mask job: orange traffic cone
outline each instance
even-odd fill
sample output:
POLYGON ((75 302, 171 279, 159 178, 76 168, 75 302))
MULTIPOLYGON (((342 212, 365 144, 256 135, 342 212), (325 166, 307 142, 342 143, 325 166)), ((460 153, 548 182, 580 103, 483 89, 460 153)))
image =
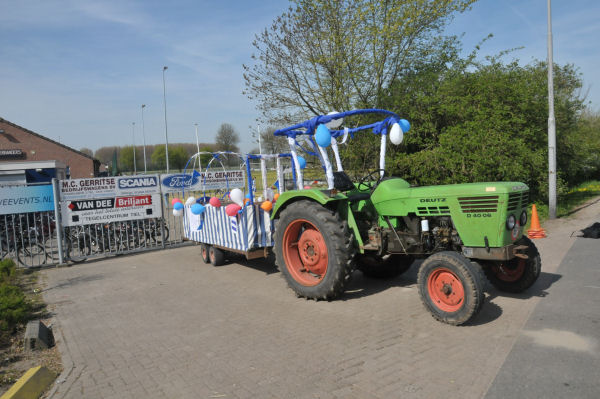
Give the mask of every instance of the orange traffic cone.
POLYGON ((530 228, 527 232, 528 237, 532 239, 546 238, 546 233, 544 229, 540 225, 537 209, 535 204, 533 204, 532 209, 531 224, 530 228))

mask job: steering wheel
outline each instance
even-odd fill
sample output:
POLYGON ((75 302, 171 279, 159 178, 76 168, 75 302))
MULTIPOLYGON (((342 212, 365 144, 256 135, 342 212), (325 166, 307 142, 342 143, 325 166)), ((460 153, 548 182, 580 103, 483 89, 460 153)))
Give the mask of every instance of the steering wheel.
POLYGON ((369 190, 372 192, 378 185, 381 181, 385 174, 385 169, 377 169, 370 172, 359 180, 358 185, 358 189, 362 191, 363 190, 369 190), (380 174, 383 170, 384 175, 380 174), (375 181, 372 180, 376 177, 375 181))

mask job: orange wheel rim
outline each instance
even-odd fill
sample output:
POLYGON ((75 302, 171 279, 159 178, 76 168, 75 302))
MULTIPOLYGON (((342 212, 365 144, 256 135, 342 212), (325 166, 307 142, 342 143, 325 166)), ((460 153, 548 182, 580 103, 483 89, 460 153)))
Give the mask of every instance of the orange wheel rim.
POLYGON ((327 273, 328 263, 328 252, 324 237, 314 224, 304 219, 298 219, 289 224, 283 234, 283 243, 282 247, 284 260, 286 264, 287 269, 295 281, 305 286, 314 286, 320 283, 327 273))
POLYGON ((428 279, 427 286, 429 295, 433 303, 441 310, 449 313, 458 311, 464 304, 465 297, 463 284, 456 274, 447 268, 438 268, 431 273, 428 279))
POLYGON ((516 262, 512 262, 504 263, 497 264, 492 267, 493 271, 498 279, 505 282, 514 282, 521 278, 525 272, 526 260, 519 258, 516 262))
POLYGON ((203 258, 203 259, 207 259, 207 251, 205 247, 204 246, 201 250, 201 254, 203 258))

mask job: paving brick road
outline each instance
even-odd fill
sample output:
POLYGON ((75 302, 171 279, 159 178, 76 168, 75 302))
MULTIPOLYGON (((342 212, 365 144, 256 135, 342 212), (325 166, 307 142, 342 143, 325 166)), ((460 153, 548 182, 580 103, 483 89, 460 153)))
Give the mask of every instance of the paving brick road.
POLYGON ((370 280, 357 272, 348 292, 337 301, 309 301, 295 297, 273 266, 263 261, 237 261, 218 267, 203 264, 196 246, 115 258, 44 271, 45 298, 54 314, 54 331, 66 366, 51 396, 57 398, 432 398, 482 398, 488 391, 537 303, 544 300, 560 276, 556 272, 563 257, 576 239, 569 237, 574 228, 586 226, 590 215, 600 215, 600 205, 596 204, 583 211, 581 219, 548 227, 554 239, 537 241, 543 261, 543 275, 526 295, 505 296, 490 288, 482 311, 470 326, 453 327, 435 321, 420 303, 416 286, 416 264, 406 274, 388 281, 370 280))

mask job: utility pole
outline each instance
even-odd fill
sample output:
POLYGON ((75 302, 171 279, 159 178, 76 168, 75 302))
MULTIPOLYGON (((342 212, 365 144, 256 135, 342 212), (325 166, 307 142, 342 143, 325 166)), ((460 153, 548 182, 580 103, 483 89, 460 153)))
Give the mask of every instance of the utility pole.
POLYGON ((143 142, 144 148, 143 146, 144 164, 144 174, 148 173, 147 172, 146 150, 145 134, 144 123, 144 108, 147 106, 144 104, 141 105, 142 123, 143 142))
POLYGON ((134 175, 137 174, 136 159, 135 137, 134 135, 135 129, 135 122, 132 122, 132 133, 133 151, 133 159, 134 171, 134 175))
POLYGON ((166 153, 165 151, 166 159, 166 172, 168 175, 169 171, 169 166, 168 145, 168 138, 167 119, 167 115, 166 94, 165 73, 165 72, 168 68, 169 67, 165 66, 163 68, 163 92, 164 108, 165 130, 165 143, 166 153))
POLYGON ((549 219, 556 219, 557 196, 556 191, 556 136, 555 127, 554 104, 553 73, 553 48, 552 33, 551 10, 551 0, 547 0, 548 37, 547 41, 548 51, 548 104, 549 108, 548 125, 548 154, 549 176, 549 219))

